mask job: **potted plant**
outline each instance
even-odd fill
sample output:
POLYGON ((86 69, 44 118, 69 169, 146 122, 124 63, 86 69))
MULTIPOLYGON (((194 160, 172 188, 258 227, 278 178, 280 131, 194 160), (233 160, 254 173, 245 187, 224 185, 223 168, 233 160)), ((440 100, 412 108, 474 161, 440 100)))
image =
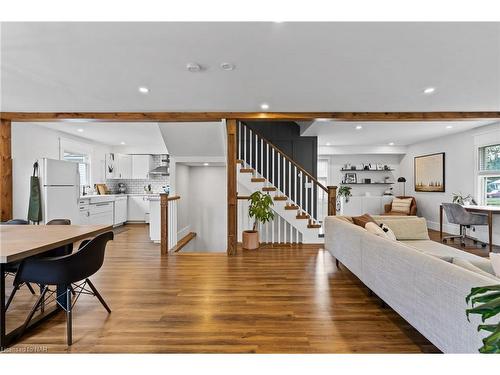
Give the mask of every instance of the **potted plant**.
MULTIPOLYGON (((467 305, 470 301, 473 307, 466 310, 467 318, 469 320, 469 314, 477 314, 481 315, 482 322, 490 318, 500 314, 500 285, 491 285, 493 286, 476 287, 471 289, 471 293, 466 298, 467 305)), ((478 331, 484 330, 490 332, 491 334, 483 339, 483 346, 479 350, 480 353, 500 353, 500 323, 495 324, 482 324, 478 326, 478 331)))
POLYGON ((274 213, 271 208, 273 204, 272 198, 269 194, 265 194, 259 191, 256 191, 250 195, 249 217, 254 219, 254 222, 252 230, 247 230, 243 231, 242 245, 243 249, 251 250, 259 248, 259 235, 257 229, 258 222, 265 223, 274 219, 274 213))
POLYGON ((452 202, 461 205, 467 205, 471 203, 472 199, 471 195, 466 195, 465 197, 462 193, 458 192, 460 193, 453 193, 452 196, 452 202))

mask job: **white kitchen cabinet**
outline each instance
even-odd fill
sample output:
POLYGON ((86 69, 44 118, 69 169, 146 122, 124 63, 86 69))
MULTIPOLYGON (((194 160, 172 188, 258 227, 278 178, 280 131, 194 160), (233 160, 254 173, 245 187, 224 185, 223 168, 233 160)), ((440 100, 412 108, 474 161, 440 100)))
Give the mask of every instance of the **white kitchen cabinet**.
POLYGON ((114 203, 114 219, 113 223, 114 225, 118 225, 122 224, 127 221, 127 196, 122 196, 124 197, 116 197, 114 203))
POLYGON ((117 161, 117 169, 118 175, 115 174, 115 178, 122 179, 131 179, 132 177, 132 155, 119 154, 115 154, 117 161))
POLYGON ((151 155, 131 155, 132 159, 132 179, 149 179, 149 172, 152 168, 153 163, 151 155))
POLYGON ((149 200, 146 199, 147 197, 143 195, 129 195, 128 200, 127 221, 137 221, 144 222, 148 221, 149 213, 149 200))

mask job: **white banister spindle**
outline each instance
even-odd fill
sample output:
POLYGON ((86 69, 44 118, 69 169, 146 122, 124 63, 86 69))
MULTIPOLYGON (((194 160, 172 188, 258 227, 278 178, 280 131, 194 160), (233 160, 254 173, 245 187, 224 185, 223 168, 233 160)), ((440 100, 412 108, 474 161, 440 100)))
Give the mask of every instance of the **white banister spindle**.
POLYGON ((269 167, 270 159, 269 154, 270 156, 269 149, 269 145, 270 144, 266 143, 266 175, 265 177, 268 181, 269 183, 269 167))
POLYGON ((264 152, 264 146, 263 141, 264 140, 260 139, 260 173, 263 177, 264 173, 264 167, 263 169, 264 163, 263 165, 264 156, 263 158, 264 152))
POLYGON ((282 191, 281 186, 281 177, 280 179, 281 173, 281 156, 278 152, 277 159, 277 187, 279 191, 282 191))
POLYGON ((252 131, 253 130, 249 129, 249 164, 252 169, 253 167, 253 157, 252 159, 253 153, 253 144, 252 135, 252 131))
POLYGON ((246 145, 247 147, 247 128, 246 125, 243 129, 243 159, 245 164, 247 161, 247 156, 246 152, 247 148, 246 145))
POLYGON ((288 190, 287 188, 289 200, 291 199, 291 190, 292 186, 291 179, 291 164, 292 163, 288 162, 288 190))

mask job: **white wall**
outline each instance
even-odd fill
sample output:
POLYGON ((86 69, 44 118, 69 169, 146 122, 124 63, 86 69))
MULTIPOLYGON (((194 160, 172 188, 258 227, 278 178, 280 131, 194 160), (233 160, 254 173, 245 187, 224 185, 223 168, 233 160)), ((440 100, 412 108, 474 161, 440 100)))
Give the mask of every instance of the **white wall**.
POLYGON ((107 146, 95 143, 92 143, 87 140, 49 129, 45 127, 28 123, 12 123, 12 147, 13 169, 13 212, 14 218, 26 218, 28 209, 29 191, 29 180, 33 170, 33 163, 38 159, 43 158, 60 159, 61 144, 69 147, 88 150, 90 154, 91 172, 91 184, 104 182, 104 168, 105 154, 111 150, 107 146))
MULTIPOLYGON (((498 136, 500 129, 500 124, 495 124, 445 137, 438 138, 409 146, 406 156, 401 160, 400 171, 401 175, 407 177, 407 194, 417 197, 418 215, 426 218, 430 228, 439 230, 439 205, 444 202, 451 202, 453 193, 471 194, 477 199, 475 188, 476 180, 475 172, 476 164, 476 147, 477 139, 489 139, 493 142, 500 140, 498 136), (439 152, 445 152, 445 193, 427 192, 414 192, 414 174, 413 169, 414 157, 439 152)), ((500 244, 500 216, 494 216, 493 243, 500 244)), ((477 227, 477 231, 473 235, 484 241, 488 239, 486 227, 477 227)), ((448 225, 445 219, 445 230, 454 233, 458 233, 456 226, 448 225)))
POLYGON ((226 221, 227 215, 226 172, 226 166, 188 166, 173 159, 170 172, 173 192, 181 197, 178 203, 177 215, 178 225, 178 238, 180 239, 189 232, 195 232, 197 236, 186 245, 181 252, 225 252, 227 245, 227 225, 226 221))

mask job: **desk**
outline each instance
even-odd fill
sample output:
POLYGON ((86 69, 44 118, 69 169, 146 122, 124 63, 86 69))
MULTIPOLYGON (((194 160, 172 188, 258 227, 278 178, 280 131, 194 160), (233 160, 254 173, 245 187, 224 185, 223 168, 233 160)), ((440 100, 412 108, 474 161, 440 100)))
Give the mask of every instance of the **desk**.
MULTIPOLYGON (((487 214, 488 220, 489 252, 492 252, 493 247, 492 234, 493 214, 500 214, 500 206, 492 206, 470 205, 466 206, 462 206, 469 212, 475 212, 480 213, 487 214)), ((443 224, 443 208, 440 204, 440 239, 442 242, 443 224)))
MULTIPOLYGON (((6 333, 5 289, 6 284, 5 275, 6 264, 13 262, 20 261, 31 256, 37 255, 62 246, 112 230, 112 226, 101 225, 0 225, 0 351, 4 350, 9 344, 21 334, 21 327, 16 328, 11 333, 6 333)), ((28 327, 30 328, 49 318, 59 311, 57 304, 54 308, 48 309, 36 317, 28 327)))

